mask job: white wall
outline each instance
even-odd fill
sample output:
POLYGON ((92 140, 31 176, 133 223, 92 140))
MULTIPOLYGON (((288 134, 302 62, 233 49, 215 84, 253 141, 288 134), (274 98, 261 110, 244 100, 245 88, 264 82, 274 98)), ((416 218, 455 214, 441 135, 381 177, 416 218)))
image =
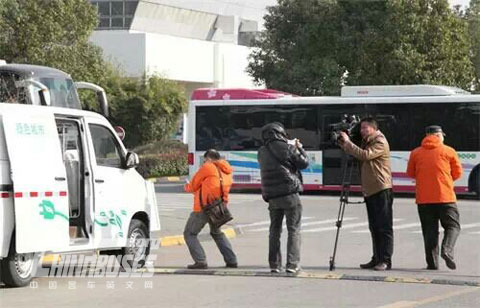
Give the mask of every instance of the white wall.
POLYGON ((129 76, 136 77, 142 76, 144 72, 160 74, 164 77, 173 80, 181 81, 191 88, 196 85, 216 87, 243 87, 250 88, 254 87, 252 80, 245 71, 248 63, 247 58, 250 52, 250 48, 229 43, 222 43, 177 37, 167 35, 148 33, 138 33, 118 30, 120 31, 95 31, 90 40, 102 48, 106 58, 120 65, 122 70, 129 76))
POLYGON ((165 35, 148 33, 146 43, 146 68, 149 73, 159 73, 170 79, 183 81, 187 81, 207 83, 213 83, 214 78, 213 73, 213 68, 214 64, 213 60, 213 45, 211 42, 165 35))
POLYGON ((143 33, 132 33, 125 30, 109 30, 107 31, 95 31, 90 38, 90 41, 103 49, 105 58, 114 64, 119 66, 124 73, 129 76, 141 76, 145 72, 146 62, 146 35, 143 33))

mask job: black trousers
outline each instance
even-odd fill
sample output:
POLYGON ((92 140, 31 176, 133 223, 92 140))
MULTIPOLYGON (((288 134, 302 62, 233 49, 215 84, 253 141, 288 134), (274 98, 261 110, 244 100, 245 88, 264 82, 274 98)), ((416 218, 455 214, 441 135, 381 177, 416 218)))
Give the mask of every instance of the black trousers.
POLYGON ((442 204, 418 204, 418 211, 421 223, 424 242, 426 262, 428 266, 438 268, 438 261, 439 249, 438 245, 439 239, 439 221, 444 229, 444 235, 441 247, 441 253, 446 255, 453 259, 454 255, 454 247, 460 232, 459 214, 455 203, 446 203, 442 204))
POLYGON ((370 231, 372 240, 373 255, 372 260, 377 263, 384 262, 391 266, 391 260, 393 253, 393 245, 394 241, 393 230, 393 194, 391 189, 387 189, 365 198, 370 231))

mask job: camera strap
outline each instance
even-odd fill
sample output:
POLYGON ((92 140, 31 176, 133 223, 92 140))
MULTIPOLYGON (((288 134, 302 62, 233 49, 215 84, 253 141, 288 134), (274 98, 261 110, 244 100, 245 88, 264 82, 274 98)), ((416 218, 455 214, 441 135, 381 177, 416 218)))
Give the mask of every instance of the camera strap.
MULTIPOLYGON (((216 164, 215 166, 216 168, 219 176, 220 188, 220 198, 223 203, 224 201, 224 195, 223 184, 223 180, 222 173, 220 169, 216 164)), ((202 193, 202 187, 201 185, 199 195, 200 206, 203 210, 204 204, 203 206, 202 193)), ((203 186, 203 183, 202 184, 203 186)))

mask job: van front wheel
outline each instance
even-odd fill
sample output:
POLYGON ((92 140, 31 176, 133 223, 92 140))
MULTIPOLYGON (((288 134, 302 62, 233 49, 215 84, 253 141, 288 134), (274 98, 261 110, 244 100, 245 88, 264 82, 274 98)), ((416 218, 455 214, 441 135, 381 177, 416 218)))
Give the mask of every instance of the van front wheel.
POLYGON ((22 287, 28 285, 32 279, 36 269, 38 263, 38 259, 35 253, 31 253, 21 254, 17 253, 15 249, 15 241, 13 236, 11 243, 8 256, 0 261, 0 271, 2 276, 2 280, 5 285, 11 287, 22 287))
POLYGON ((122 249, 122 256, 129 256, 128 262, 130 266, 137 263, 140 268, 144 266, 148 255, 149 255, 150 249, 149 233, 148 229, 146 225, 143 221, 136 219, 132 219, 129 229, 127 241, 127 246, 122 249))

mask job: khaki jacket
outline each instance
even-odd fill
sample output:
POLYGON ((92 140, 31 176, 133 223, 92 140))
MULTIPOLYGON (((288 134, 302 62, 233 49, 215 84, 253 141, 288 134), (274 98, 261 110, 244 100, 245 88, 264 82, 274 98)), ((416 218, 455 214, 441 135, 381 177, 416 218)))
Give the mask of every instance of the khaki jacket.
POLYGON ((377 133, 369 138, 366 142, 364 141, 361 148, 351 142, 347 142, 342 146, 345 152, 353 156, 361 161, 361 176, 362 190, 365 197, 368 197, 386 189, 392 188, 392 181, 389 144, 384 135, 379 130, 377 133))

